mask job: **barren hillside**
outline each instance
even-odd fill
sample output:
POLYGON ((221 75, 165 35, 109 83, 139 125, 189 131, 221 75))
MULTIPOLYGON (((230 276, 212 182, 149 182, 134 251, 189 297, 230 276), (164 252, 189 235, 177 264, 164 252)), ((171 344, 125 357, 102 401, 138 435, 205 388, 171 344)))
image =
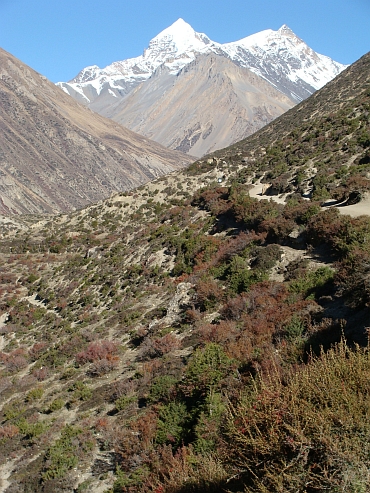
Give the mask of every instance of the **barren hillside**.
POLYGON ((53 84, 2 49, 0 55, 0 147, 0 210, 3 214, 53 212, 73 210, 107 197, 114 192, 130 189, 157 177, 189 164, 192 159, 180 153, 173 152, 102 117, 76 102, 53 84))

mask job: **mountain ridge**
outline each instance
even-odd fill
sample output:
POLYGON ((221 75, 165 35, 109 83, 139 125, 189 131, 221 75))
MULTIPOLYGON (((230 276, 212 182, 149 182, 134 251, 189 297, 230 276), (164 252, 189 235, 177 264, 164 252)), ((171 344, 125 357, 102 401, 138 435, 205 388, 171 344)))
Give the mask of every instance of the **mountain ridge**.
MULTIPOLYGON (((175 23, 161 32, 149 42, 149 46, 142 55, 135 58, 114 62, 103 69, 96 66, 87 67, 68 83, 62 82, 56 83, 68 93, 70 88, 77 92, 86 103, 94 103, 84 93, 85 89, 83 85, 94 81, 94 86, 98 97, 105 84, 108 84, 113 92, 122 91, 122 94, 126 94, 127 88, 124 84, 133 85, 142 82, 151 76, 153 72, 160 64, 165 63, 175 74, 184 66, 194 59, 194 52, 203 53, 211 51, 225 56, 267 78, 270 82, 274 84, 274 76, 269 74, 254 57, 252 53, 245 53, 249 44, 252 50, 258 49, 265 53, 265 59, 270 49, 274 55, 280 48, 280 43, 286 49, 287 40, 295 39, 293 45, 301 45, 299 49, 299 55, 313 57, 325 62, 327 66, 320 66, 314 78, 310 77, 308 85, 314 84, 311 88, 311 93, 322 86, 346 67, 322 55, 317 54, 301 40, 285 24, 277 31, 267 30, 249 36, 238 41, 221 44, 213 41, 204 34, 195 32, 193 28, 182 19, 178 19, 175 23), (90 69, 90 73, 86 78, 85 73, 90 69), (272 43, 276 45, 276 49, 271 48, 272 43), (163 49, 157 50, 158 46, 163 49), (112 78, 110 83, 108 77, 112 78), (323 73, 327 70, 327 74, 323 73)), ((298 101, 308 94, 294 95, 298 101)), ((302 67, 296 56, 295 63, 302 67)), ((288 89, 287 96, 292 97, 288 89)))
POLYGON ((2 49, 0 55, 0 126, 2 130, 0 137, 1 150, 0 211, 4 213, 57 212, 78 208, 108 196, 113 192, 131 188, 162 174, 167 173, 190 162, 191 158, 169 150, 91 111, 74 100, 45 78, 2 49))

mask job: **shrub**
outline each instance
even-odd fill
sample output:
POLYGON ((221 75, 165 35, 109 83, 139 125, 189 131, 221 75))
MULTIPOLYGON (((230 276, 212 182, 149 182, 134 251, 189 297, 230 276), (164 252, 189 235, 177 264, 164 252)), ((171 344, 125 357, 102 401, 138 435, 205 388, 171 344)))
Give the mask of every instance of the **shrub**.
POLYGON ((162 375, 153 379, 149 392, 149 401, 154 402, 162 401, 166 401, 170 397, 176 383, 177 379, 170 375, 162 375))
POLYGON ((135 396, 120 396, 114 403, 117 410, 117 411, 121 411, 125 409, 131 404, 137 401, 137 397, 135 396))
POLYGON ((231 373, 235 364, 232 359, 228 357, 223 349, 220 345, 213 343, 209 343, 203 348, 198 348, 191 357, 187 366, 182 386, 184 393, 196 397, 204 397, 208 394, 210 390, 215 388, 225 376, 231 373))
POLYGON ((8 354, 4 353, 0 353, 0 360, 8 371, 14 373, 19 371, 24 368, 28 365, 28 361, 26 355, 26 351, 21 348, 15 350, 8 354))
POLYGON ((19 431, 19 427, 11 424, 9 425, 5 425, 0 427, 0 441, 12 438, 17 435, 18 435, 19 431))
POLYGON ((370 350, 357 347, 352 352, 343 341, 327 353, 313 359, 309 365, 291 376, 286 386, 276 373, 255 382, 254 388, 249 390, 237 404, 230 407, 230 417, 226 436, 225 461, 230 464, 238 476, 240 488, 247 492, 282 491, 286 492, 305 491, 367 491, 370 469, 369 455, 370 425, 366 417, 370 412, 370 389, 369 384, 370 350))
POLYGON ((288 324, 283 328, 283 332, 285 336, 288 340, 293 341, 298 338, 302 337, 303 331, 304 333, 305 326, 304 322, 296 315, 294 314, 292 318, 288 324))
POLYGON ((31 359, 31 361, 35 361, 46 351, 48 347, 46 343, 44 342, 40 342, 34 344, 29 351, 29 355, 31 359))
POLYGON ((76 446, 75 439, 82 433, 82 429, 67 425, 63 430, 60 438, 47 450, 45 469, 42 475, 42 479, 46 481, 51 479, 62 478, 67 472, 78 464, 78 457, 76 453, 76 446))
POLYGON ((15 399, 8 404, 4 405, 3 409, 3 413, 5 418, 5 420, 13 420, 13 421, 20 417, 25 411, 25 408, 24 403, 17 399, 15 399))
POLYGON ((320 267, 313 271, 309 271, 301 277, 290 281, 289 290, 293 293, 301 294, 305 297, 312 295, 316 297, 324 294, 325 290, 330 288, 333 284, 334 275, 334 271, 328 267, 320 267))
POLYGON ((251 270, 246 260, 238 256, 234 256, 226 272, 226 275, 231 292, 236 294, 248 291, 253 284, 263 281, 267 278, 267 274, 261 271, 257 270, 251 270))
POLYGON ((119 347, 117 343, 110 341, 102 340, 104 341, 91 342, 86 350, 80 352, 75 356, 77 364, 84 364, 88 362, 96 362, 101 360, 114 361, 118 361, 118 355, 119 347))
POLYGON ((37 368, 33 368, 32 370, 32 374, 39 382, 43 381, 49 377, 49 370, 47 367, 43 366, 44 367, 37 368))
POLYGON ((85 401, 89 400, 92 396, 93 392, 92 391, 84 382, 80 381, 76 381, 75 383, 71 385, 68 389, 68 391, 74 393, 72 394, 73 400, 80 400, 85 401))
POLYGON ((368 252, 365 252, 358 248, 354 248, 347 258, 338 264, 338 271, 335 278, 335 282, 339 287, 339 292, 346 297, 347 301, 352 307, 357 308, 370 305, 370 256, 368 252))
POLYGON ((26 401, 29 403, 36 401, 41 399, 44 393, 44 389, 42 387, 38 387, 29 391, 26 397, 26 401))
POLYGON ((52 413, 53 412, 57 411, 63 408, 65 404, 65 401, 59 397, 51 402, 49 406, 48 411, 52 413))
POLYGON ((180 444, 186 437, 188 431, 187 426, 188 414, 185 403, 174 401, 160 408, 157 427, 156 442, 159 444, 171 443, 174 447, 178 447, 180 444))
POLYGON ((170 445, 165 445, 157 448, 156 453, 149 456, 148 461, 151 473, 142 483, 140 489, 136 487, 135 491, 142 493, 146 493, 150 491, 157 493, 173 493, 177 492, 190 493, 212 493, 216 492, 227 491, 227 473, 217 456, 209 453, 199 454, 195 454, 191 446, 181 446, 175 452, 170 445))
POLYGON ((37 438, 45 432, 48 426, 45 422, 40 421, 34 422, 30 422, 24 418, 21 418, 17 423, 20 433, 25 435, 25 438, 32 441, 37 438))
POLYGON ((252 253, 254 257, 252 264, 251 264, 253 268, 258 269, 263 271, 271 269, 275 265, 277 261, 281 259, 282 251, 278 245, 275 244, 271 244, 264 247, 256 247, 252 253))
POLYGON ((173 333, 169 333, 159 338, 147 338, 141 346, 141 359, 160 357, 172 351, 177 349, 181 346, 181 342, 177 336, 173 333))
POLYGON ((206 277, 199 280, 196 286, 197 298, 200 305, 201 309, 208 310, 214 308, 223 299, 224 293, 221 287, 217 282, 217 281, 211 278, 206 277))
POLYGON ((237 325, 234 321, 226 320, 221 320, 217 323, 213 323, 203 324, 199 327, 198 331, 200 335, 202 341, 206 343, 212 342, 223 345, 227 345, 230 341, 235 340, 239 332, 237 325))

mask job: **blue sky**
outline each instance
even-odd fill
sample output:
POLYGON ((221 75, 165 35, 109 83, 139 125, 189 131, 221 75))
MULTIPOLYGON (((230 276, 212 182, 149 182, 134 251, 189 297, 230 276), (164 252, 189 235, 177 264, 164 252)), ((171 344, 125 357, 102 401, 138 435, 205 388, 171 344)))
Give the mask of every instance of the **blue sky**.
POLYGON ((70 80, 84 67, 94 64, 103 67, 115 61, 140 55, 150 39, 181 17, 197 31, 206 33, 212 40, 222 43, 236 40, 265 29, 278 29, 282 24, 286 24, 313 49, 342 63, 350 64, 370 50, 370 0, 274 0, 214 0, 160 1, 138 0, 105 2, 100 0, 0 0, 0 46, 54 82, 70 80))

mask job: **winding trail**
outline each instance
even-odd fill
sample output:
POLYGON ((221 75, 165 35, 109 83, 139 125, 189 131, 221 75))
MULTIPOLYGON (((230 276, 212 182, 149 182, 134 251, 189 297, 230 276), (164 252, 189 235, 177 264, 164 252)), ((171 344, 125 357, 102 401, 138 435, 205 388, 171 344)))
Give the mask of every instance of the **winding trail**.
POLYGON ((344 214, 349 215, 352 217, 358 217, 362 215, 370 215, 370 195, 368 195, 358 203, 353 205, 341 206, 337 207, 337 208, 341 214, 344 214))
POLYGON ((266 195, 261 193, 266 189, 266 184, 260 183, 260 182, 256 184, 249 190, 249 196, 260 200, 264 199, 268 200, 271 198, 274 202, 282 204, 286 203, 285 202, 285 194, 280 195, 266 195))
MULTIPOLYGON (((352 205, 342 205, 340 204, 334 205, 334 202, 330 207, 336 207, 341 214, 345 215, 349 215, 354 218, 363 215, 370 215, 370 194, 367 194, 359 203, 352 205)), ((284 204, 285 200, 286 194, 276 195, 262 195, 262 192, 266 185, 258 182, 249 190, 249 196, 261 200, 265 199, 266 200, 272 199, 276 203, 284 204)), ((322 209, 329 207, 328 205, 322 209)))

